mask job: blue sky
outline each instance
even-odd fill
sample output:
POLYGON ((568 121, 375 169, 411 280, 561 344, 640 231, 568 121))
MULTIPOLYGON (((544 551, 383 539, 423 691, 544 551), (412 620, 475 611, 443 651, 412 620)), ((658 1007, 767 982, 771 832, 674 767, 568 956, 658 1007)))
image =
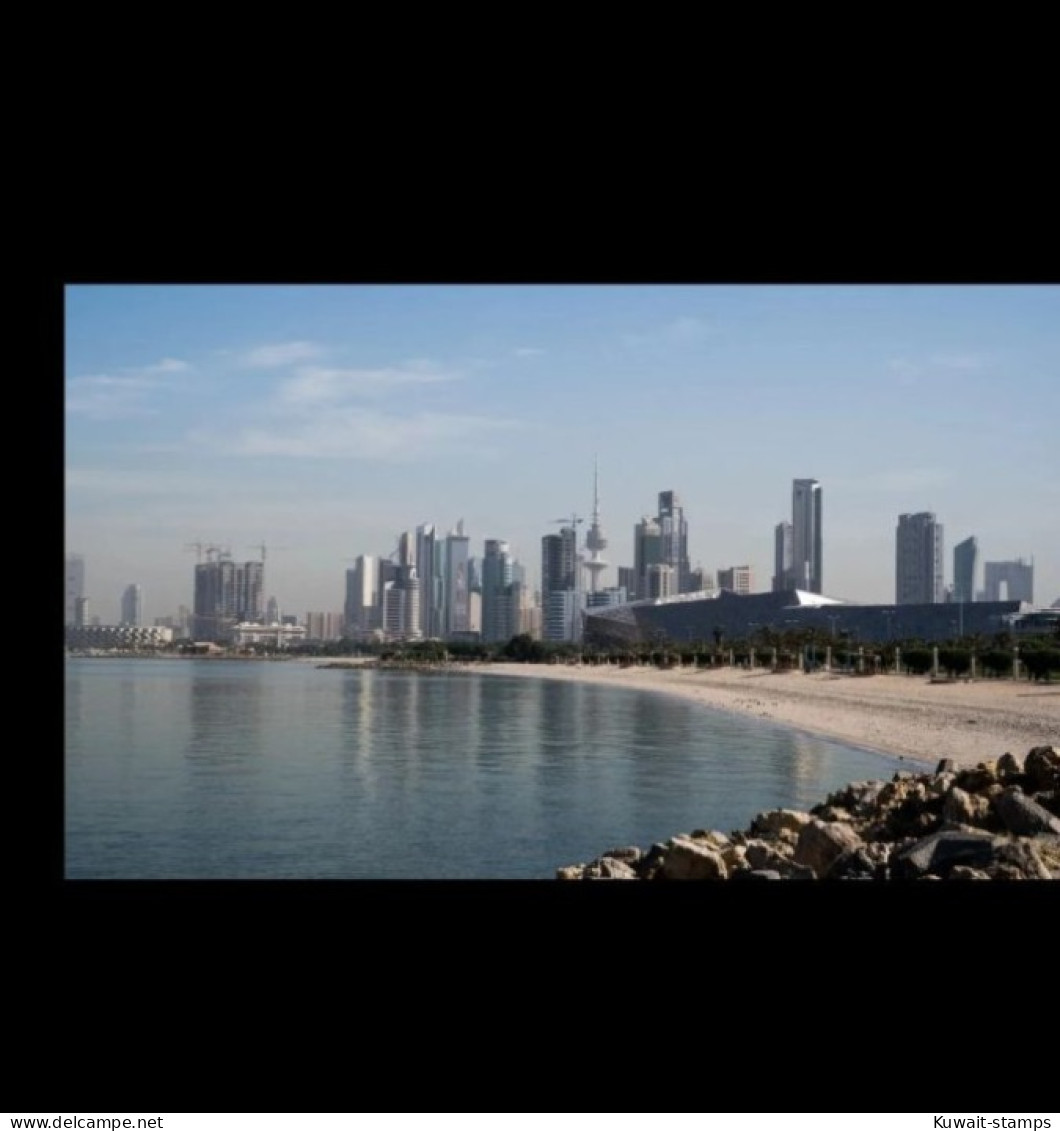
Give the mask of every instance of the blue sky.
POLYGON ((690 559, 712 571, 749 562, 758 589, 770 588, 773 526, 790 515, 792 478, 818 478, 823 490, 825 592, 866 603, 894 600, 894 530, 901 512, 933 510, 945 529, 947 584, 952 580, 952 547, 974 533, 985 561, 1034 556, 1036 602, 1048 605, 1060 593, 1060 287, 981 285, 79 285, 66 288, 66 547, 84 555, 91 613, 116 621, 121 591, 131 582, 142 584, 148 619, 191 605, 196 541, 224 544, 241 560, 267 546, 266 588, 286 612, 341 611, 348 558, 393 550, 400 532, 430 521, 446 532, 462 517, 478 556, 485 538, 506 538, 537 580, 541 539, 562 515, 591 515, 593 454, 599 458, 602 519, 611 567, 632 564, 632 529, 665 489, 679 492, 689 522, 690 559))

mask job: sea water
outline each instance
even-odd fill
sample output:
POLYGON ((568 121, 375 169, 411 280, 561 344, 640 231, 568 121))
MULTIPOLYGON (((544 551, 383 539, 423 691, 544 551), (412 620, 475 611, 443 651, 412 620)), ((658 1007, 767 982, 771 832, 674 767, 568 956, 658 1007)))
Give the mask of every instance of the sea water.
POLYGON ((615 846, 649 844, 695 828, 744 829, 758 811, 779 807, 808 809, 847 781, 888 777, 903 764, 888 757, 659 693, 581 683, 483 674, 324 668, 308 661, 68 658, 65 665, 65 873, 68 879, 550 879, 560 865, 586 861, 615 846))

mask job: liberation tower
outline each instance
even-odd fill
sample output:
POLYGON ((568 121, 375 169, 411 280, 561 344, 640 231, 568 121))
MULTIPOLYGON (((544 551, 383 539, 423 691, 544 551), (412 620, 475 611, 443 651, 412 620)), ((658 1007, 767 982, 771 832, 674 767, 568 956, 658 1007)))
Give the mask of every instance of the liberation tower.
POLYGON ((595 593, 598 588, 599 575, 607 568, 607 562, 600 557, 600 553, 608 544, 600 526, 598 487, 598 470, 597 461, 594 456, 594 499, 591 526, 586 535, 586 546, 590 553, 590 557, 584 562, 584 566, 590 573, 590 591, 595 593))

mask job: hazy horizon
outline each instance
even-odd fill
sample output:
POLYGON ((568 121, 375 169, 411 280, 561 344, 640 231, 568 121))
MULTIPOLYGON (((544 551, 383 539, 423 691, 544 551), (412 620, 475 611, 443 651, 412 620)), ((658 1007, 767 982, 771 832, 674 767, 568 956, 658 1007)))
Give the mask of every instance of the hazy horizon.
POLYGON ((1060 287, 1045 285, 393 285, 68 285, 65 296, 65 539, 67 552, 84 556, 89 614, 115 624, 126 585, 142 585, 145 623, 192 605, 196 542, 226 545, 238 561, 267 556, 265 593, 289 613, 342 611, 346 571, 358 554, 390 554, 401 532, 433 522, 444 535, 462 518, 476 557, 488 537, 506 539, 536 585, 543 537, 576 512, 581 545, 591 517, 594 455, 599 461, 601 522, 608 541, 603 585, 617 584, 617 567, 633 565, 633 524, 656 511, 659 491, 674 490, 685 508, 691 564, 709 571, 750 564, 757 592, 771 588, 774 526, 791 518, 792 479, 815 478, 823 494, 823 592, 867 604, 894 602, 895 531, 900 513, 933 511, 944 528, 946 584, 953 581, 953 546, 973 534, 983 562, 1033 558, 1035 603, 1049 606, 1060 594, 1060 383, 1060 287))

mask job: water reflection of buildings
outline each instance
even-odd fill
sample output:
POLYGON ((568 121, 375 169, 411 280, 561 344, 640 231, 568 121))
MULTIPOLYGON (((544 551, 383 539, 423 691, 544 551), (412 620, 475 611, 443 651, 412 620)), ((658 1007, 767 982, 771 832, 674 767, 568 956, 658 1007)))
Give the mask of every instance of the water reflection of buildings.
POLYGON ((823 800, 821 793, 821 783, 826 774, 829 755, 821 740, 800 731, 792 731, 783 735, 790 747, 790 753, 786 759, 788 790, 799 806, 813 806, 823 800))
POLYGON ((375 717, 375 702, 374 689, 379 673, 371 669, 366 668, 353 671, 342 671, 339 676, 343 681, 341 697, 340 725, 344 739, 341 745, 344 752, 343 763, 347 765, 352 763, 370 760, 375 717))
POLYGON ((248 766, 259 761, 266 748, 268 729, 264 724, 263 713, 266 703, 262 682, 265 674, 255 664, 223 665, 193 661, 191 677, 188 681, 188 699, 186 716, 189 720, 189 730, 185 753, 196 764, 202 767, 231 767, 242 763, 248 766))

